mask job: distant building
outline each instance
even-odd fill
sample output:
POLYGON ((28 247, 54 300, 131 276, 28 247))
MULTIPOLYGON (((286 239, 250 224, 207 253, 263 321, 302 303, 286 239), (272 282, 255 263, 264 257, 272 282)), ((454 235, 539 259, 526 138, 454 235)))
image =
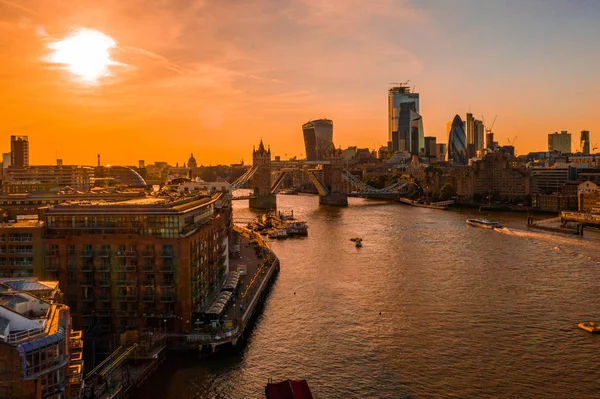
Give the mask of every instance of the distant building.
POLYGON ((323 161, 325 153, 328 151, 333 141, 333 122, 328 119, 319 119, 310 121, 302 125, 306 154, 306 160, 312 162, 319 161, 323 161))
POLYGON ((391 152, 402 151, 407 151, 414 155, 424 155, 425 149, 423 125, 422 118, 419 113, 419 94, 411 92, 410 87, 403 85, 393 87, 388 90, 388 137, 389 143, 388 148, 391 152))
POLYGON ((459 115, 455 115, 453 121, 448 123, 448 129, 449 127, 448 136, 447 160, 452 162, 456 165, 466 165, 468 162, 468 157, 466 143, 466 135, 464 129, 464 125, 459 115))
POLYGON ((29 166, 29 147, 28 136, 11 136, 11 166, 16 168, 20 168, 29 166))
POLYGON ((589 155, 590 153, 590 133, 591 132, 583 130, 585 131, 581 131, 580 142, 580 148, 581 152, 585 155, 589 155))
POLYGON ((197 168, 197 162, 192 152, 191 155, 188 161, 187 166, 187 167, 191 169, 192 168, 197 168))
POLYGON ((437 158, 437 138, 434 136, 427 136, 429 137, 424 137, 425 147, 425 153, 426 157, 430 158, 433 157, 437 158))
POLYGON ((2 192, 5 194, 27 193, 45 191, 67 187, 80 191, 89 191, 94 173, 93 167, 88 167, 73 165, 37 165, 18 168, 10 168, 6 170, 2 187, 2 192))
POLYGON ((447 146, 447 144, 443 143, 437 143, 436 146, 436 155, 438 159, 439 162, 443 162, 446 158, 447 146))
POLYGON ((533 185, 532 194, 548 194, 559 193, 563 185, 570 180, 575 180, 576 169, 567 165, 562 165, 558 164, 551 167, 534 167, 530 169, 533 185))
POLYGON ((0 376, 0 396, 4 398, 81 398, 83 385, 82 332, 71 330, 70 307, 61 304, 58 283, 54 281, 40 281, 33 279, 0 279, 0 365, 2 366, 0 376))
MULTIPOLYGON (((42 224, 36 220, 16 220, 10 223, 0 223, 0 277, 4 278, 11 277, 22 277, 43 276, 43 262, 42 237, 43 233, 42 224)), ((9 221, 3 216, 4 221, 9 221)))
POLYGON ((559 133, 548 134, 548 151, 552 152, 553 151, 558 151, 564 154, 571 153, 571 134, 566 131, 562 131, 559 133))
POLYGON ((485 134, 485 147, 489 149, 494 150, 495 145, 494 144, 494 134, 493 132, 489 132, 485 134))
POLYGON ((475 154, 479 151, 483 150, 485 148, 484 135, 485 134, 483 122, 480 120, 475 119, 474 122, 474 138, 475 150, 475 154))

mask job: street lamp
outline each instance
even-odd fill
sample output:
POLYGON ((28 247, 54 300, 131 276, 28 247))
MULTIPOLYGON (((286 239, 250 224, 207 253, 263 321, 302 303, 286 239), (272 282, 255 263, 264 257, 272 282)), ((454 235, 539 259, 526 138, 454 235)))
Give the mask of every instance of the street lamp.
POLYGON ((167 328, 166 330, 166 325, 167 319, 165 319, 163 320, 164 324, 164 332, 166 336, 167 328))

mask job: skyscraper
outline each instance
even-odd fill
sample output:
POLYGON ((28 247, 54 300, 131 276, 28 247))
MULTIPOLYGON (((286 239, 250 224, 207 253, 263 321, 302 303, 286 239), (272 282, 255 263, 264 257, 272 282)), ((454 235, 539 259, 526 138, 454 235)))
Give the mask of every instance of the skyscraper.
POLYGON ((480 120, 475 119, 474 122, 474 130, 475 148, 476 152, 481 150, 485 147, 484 136, 484 126, 482 121, 480 120))
POLYGON ((29 149, 28 136, 11 136, 11 166, 13 167, 20 168, 29 166, 29 149))
POLYGON ((306 152, 306 161, 323 161, 325 153, 328 151, 331 146, 333 137, 333 122, 328 119, 320 119, 307 122, 302 126, 306 152))
POLYGON ((388 146, 390 151, 407 151, 414 155, 419 155, 425 152, 424 131, 423 133, 422 119, 419 113, 419 94, 411 92, 409 87, 402 83, 401 85, 393 87, 388 90, 388 138, 389 142, 388 146))
POLYGON ((580 142, 580 149, 584 155, 589 155, 590 153, 590 140, 589 131, 581 131, 580 142))
POLYGON ((571 134, 566 131, 561 131, 560 133, 556 132, 548 135, 548 151, 550 152, 554 151, 558 151, 562 153, 571 153, 571 134))
POLYGON ((466 136, 467 150, 467 154, 469 158, 475 157, 476 152, 475 141, 475 123, 474 125, 475 120, 471 112, 466 114, 466 119, 464 123, 466 136))
POLYGON ((457 165, 465 165, 468 163, 468 159, 466 141, 466 136, 463 122, 459 115, 455 115, 453 121, 448 123, 448 136, 447 159, 457 165))
POLYGON ((437 157, 437 141, 436 137, 426 137, 424 138, 425 144, 425 155, 429 158, 433 157, 437 157))

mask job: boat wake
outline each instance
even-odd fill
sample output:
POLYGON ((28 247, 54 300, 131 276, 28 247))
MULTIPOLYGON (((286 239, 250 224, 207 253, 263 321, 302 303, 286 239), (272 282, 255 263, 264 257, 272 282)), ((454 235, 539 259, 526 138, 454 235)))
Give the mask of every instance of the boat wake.
POLYGON ((598 251, 597 243, 584 240, 580 237, 567 237, 556 234, 543 233, 539 232, 504 227, 493 230, 505 235, 523 238, 542 243, 548 244, 552 251, 559 253, 563 253, 582 258, 586 258, 600 265, 600 254, 598 251))

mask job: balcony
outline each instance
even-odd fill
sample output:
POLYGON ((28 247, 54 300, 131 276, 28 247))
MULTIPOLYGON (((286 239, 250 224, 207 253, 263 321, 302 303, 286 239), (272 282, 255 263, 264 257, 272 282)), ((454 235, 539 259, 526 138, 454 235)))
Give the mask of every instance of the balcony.
POLYGON ((93 264, 91 263, 85 264, 85 263, 81 266, 81 270, 84 271, 93 271, 93 264))
POLYGON ((174 280, 165 280, 167 281, 163 281, 160 285, 160 288, 163 290, 168 290, 174 287, 174 280))
POLYGON ((110 309, 102 309, 97 311, 97 315, 100 317, 110 317, 111 313, 110 309))
POLYGON ((107 258, 111 256, 110 250, 103 249, 103 250, 98 251, 98 256, 103 258, 107 258))
POLYGON ((52 263, 45 265, 45 270, 48 271, 55 272, 59 270, 59 264, 57 263, 52 263))
POLYGON ((122 301, 129 302, 137 301, 137 294, 117 294, 116 296, 116 300, 119 301, 124 302, 122 301))
POLYGON ((172 258, 173 256, 173 251, 162 251, 160 256, 164 258, 172 258))
POLYGON ((147 258, 151 258, 155 256, 155 254, 154 250, 147 250, 142 252, 142 257, 147 258))
POLYGON ((161 297, 161 301, 164 302, 174 302, 174 296, 172 295, 162 295, 161 297))
POLYGON ((125 310, 117 310, 116 312, 116 316, 119 317, 137 317, 137 311, 125 310))
POLYGON ((155 302, 156 298, 156 295, 152 294, 147 294, 143 296, 143 302, 149 303, 152 302, 152 303, 155 302))
POLYGON ((128 279, 118 279, 115 283, 116 286, 132 286, 136 285, 136 280, 134 279, 130 279, 130 278, 128 279))
POLYGON ((59 251, 57 250, 48 250, 45 252, 45 256, 48 257, 55 257, 59 256, 59 251))
POLYGON ((87 286, 89 287, 93 286, 94 282, 94 280, 92 279, 84 279, 81 281, 81 285, 83 286, 87 286))
POLYGON ((106 280, 102 279, 103 280, 98 280, 98 283, 97 283, 99 287, 110 287, 110 280, 106 280))
POLYGON ((110 295, 106 294, 102 294, 97 297, 99 302, 109 302, 110 300, 110 295))
POLYGON ((172 264, 163 264, 162 266, 161 264, 160 271, 163 272, 174 272, 174 265, 172 264))
POLYGON ((154 272, 155 268, 155 265, 153 264, 146 264, 146 263, 142 265, 142 270, 145 272, 154 272))
POLYGON ((128 257, 136 257, 137 255, 137 251, 129 250, 130 251, 125 251, 125 256, 128 257))
POLYGON ((93 250, 81 250, 83 251, 79 251, 78 254, 79 257, 92 257, 94 254, 93 250))
POLYGON ((107 272, 110 271, 110 265, 108 264, 102 264, 98 265, 96 270, 99 271, 107 272))

